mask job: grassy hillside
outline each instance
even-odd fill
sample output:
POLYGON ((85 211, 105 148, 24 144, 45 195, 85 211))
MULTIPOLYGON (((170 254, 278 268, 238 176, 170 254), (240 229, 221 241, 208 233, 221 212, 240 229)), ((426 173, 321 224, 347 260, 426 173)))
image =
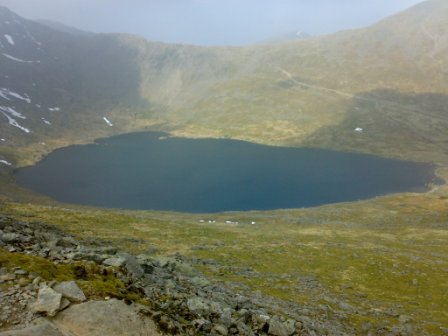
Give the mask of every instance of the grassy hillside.
POLYGON ((208 48, 195 46, 163 44, 128 35, 92 34, 72 34, 61 32, 21 18, 5 9, 0 10, 2 18, 12 23, 0 22, 0 31, 16 39, 15 46, 2 39, 0 63, 1 68, 0 87, 30 97, 31 103, 9 96, 9 102, 0 97, 5 108, 13 106, 28 119, 16 120, 32 132, 26 134, 1 115, 0 132, 5 141, 0 143, 1 156, 20 165, 33 162, 52 149, 74 143, 87 142, 102 136, 147 129, 165 130, 177 135, 192 137, 227 137, 277 145, 312 146, 363 152, 415 160, 448 163, 448 155, 446 151, 448 118, 446 99, 448 92, 447 62, 448 34, 444 25, 448 17, 448 4, 443 1, 433 0, 426 2, 368 28, 297 41, 241 47, 208 48), (24 60, 39 61, 39 63, 26 63, 10 60, 5 54, 24 60), (352 131, 358 126, 367 131, 361 136, 352 131), (111 128, 104 120, 104 116, 114 124, 111 128), (47 125, 42 118, 52 123, 47 125))

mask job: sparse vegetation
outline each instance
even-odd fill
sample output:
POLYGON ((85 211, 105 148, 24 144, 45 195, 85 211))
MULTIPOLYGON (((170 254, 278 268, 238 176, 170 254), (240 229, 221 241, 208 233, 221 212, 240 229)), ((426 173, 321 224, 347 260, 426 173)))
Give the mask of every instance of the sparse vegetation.
MULTIPOLYGON (((328 206, 312 209, 220 214, 213 217, 217 224, 198 223, 205 216, 170 213, 140 212, 92 209, 72 207, 66 208, 3 202, 0 212, 16 218, 52 224, 83 239, 99 237, 119 247, 135 253, 179 254, 217 262, 210 266, 198 265, 201 271, 217 280, 232 283, 243 292, 259 290, 266 294, 294 302, 327 306, 345 316, 348 322, 360 330, 367 324, 390 327, 399 324, 398 316, 409 316, 422 333, 433 335, 443 334, 442 329, 447 323, 448 281, 448 202, 445 186, 436 191, 425 195, 411 194, 383 197, 369 201, 328 206), (238 221, 240 225, 225 224, 225 220, 238 221), (250 225, 251 221, 257 221, 257 225, 250 225)), ((95 291, 114 291, 97 287, 95 291)), ((97 282, 90 282, 90 286, 97 286, 97 282)))

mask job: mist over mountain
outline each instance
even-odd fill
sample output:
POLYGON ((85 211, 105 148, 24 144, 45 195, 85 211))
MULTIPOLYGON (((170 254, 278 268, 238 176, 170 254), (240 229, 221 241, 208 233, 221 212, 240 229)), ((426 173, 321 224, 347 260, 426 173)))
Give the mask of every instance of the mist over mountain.
POLYGON ((327 36, 244 47, 204 47, 151 42, 139 37, 126 34, 72 34, 21 18, 3 6, 0 10, 0 39, 1 137, 0 150, 4 158, 15 163, 24 162, 63 145, 88 141, 103 136, 146 129, 163 130, 176 135, 192 137, 226 137, 279 145, 299 146, 303 145, 363 152, 418 160, 447 161, 446 147, 448 75, 446 71, 448 40, 445 22, 448 18, 448 2, 433 0, 423 3, 368 28, 343 32, 327 36), (358 127, 366 130, 361 136, 352 131, 358 127))
POLYGON ((139 35, 151 40, 172 43, 181 43, 213 46, 253 44, 274 37, 301 30, 315 35, 330 34, 341 30, 363 27, 418 3, 423 0, 378 0, 371 2, 348 0, 331 1, 327 0, 244 0, 209 1, 195 0, 174 0, 168 1, 146 0, 133 0, 132 2, 121 0, 110 2, 103 0, 80 0, 74 1, 60 0, 0 0, 0 5, 7 7, 24 17, 32 20, 41 19, 59 22, 82 30, 103 33, 118 32, 139 35))
MULTIPOLYGON (((132 334, 171 335, 418 335, 447 335, 448 199, 448 0, 428 0, 365 28, 345 30, 324 36, 297 22, 279 31, 252 22, 241 30, 240 20, 250 17, 234 10, 232 33, 241 31, 240 42, 256 36, 259 43, 242 46, 206 46, 158 42, 128 33, 90 33, 70 27, 71 21, 32 21, 0 5, 0 335, 117 335, 132 334), (297 27, 313 34, 297 33, 297 27), (265 36, 278 37, 266 42, 265 36)), ((180 20, 193 12, 202 35, 197 41, 224 43, 229 35, 217 35, 221 12, 209 17, 194 9, 218 5, 228 9, 252 4, 251 18, 265 13, 291 23, 297 13, 268 12, 273 1, 136 0, 131 2, 98 0, 0 0, 30 15, 70 7, 69 17, 102 20, 103 12, 91 8, 112 7, 118 30, 123 6, 132 11, 151 6, 158 11, 126 17, 138 26, 140 17, 171 23, 163 38, 188 25, 180 20), (159 15, 172 6, 178 16, 159 15)), ((351 5, 372 8, 370 3, 351 0, 299 1, 315 9, 316 3, 346 14, 352 28, 351 5)), ((377 0, 390 10, 418 0, 377 0)), ((321 32, 334 26, 334 21, 319 20, 321 32)), ((175 32, 185 42, 192 31, 175 32)), ((282 4, 297 6, 297 0, 277 0, 282 4)), ((368 18, 385 15, 370 12, 368 18)))

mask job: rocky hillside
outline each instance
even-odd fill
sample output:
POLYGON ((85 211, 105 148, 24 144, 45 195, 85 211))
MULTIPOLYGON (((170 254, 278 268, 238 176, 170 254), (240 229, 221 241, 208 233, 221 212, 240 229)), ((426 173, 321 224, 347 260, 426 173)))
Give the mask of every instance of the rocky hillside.
POLYGON ((81 242, 53 227, 40 223, 18 222, 12 218, 0 217, 0 296, 2 303, 0 310, 0 336, 41 335, 79 335, 85 336, 102 335, 157 335, 161 333, 183 335, 265 335, 281 336, 328 334, 353 334, 352 329, 342 323, 309 307, 296 305, 256 293, 251 296, 240 295, 218 283, 211 282, 191 266, 195 264, 212 264, 212 260, 188 260, 180 256, 165 257, 145 254, 134 256, 119 250, 104 242, 81 242))
POLYGON ((3 169, 9 163, 19 165, 32 162, 53 149, 69 144, 90 141, 98 137, 150 128, 188 137, 223 137, 243 139, 263 143, 299 146, 303 145, 364 152, 416 160, 447 163, 448 93, 447 57, 448 35, 445 23, 448 19, 448 2, 440 0, 429 0, 368 28, 296 41, 241 47, 212 48, 151 42, 135 36, 119 34, 72 34, 23 19, 5 8, 0 8, 0 136, 0 158, 3 169), (354 132, 354 128, 362 128, 365 133, 354 132))

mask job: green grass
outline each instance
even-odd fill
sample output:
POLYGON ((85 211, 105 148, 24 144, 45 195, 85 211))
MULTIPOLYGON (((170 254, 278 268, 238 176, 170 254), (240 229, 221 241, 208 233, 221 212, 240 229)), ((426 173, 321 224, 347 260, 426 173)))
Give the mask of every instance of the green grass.
POLYGON ((144 304, 147 303, 140 293, 132 292, 127 291, 124 283, 116 277, 112 268, 104 269, 92 262, 77 262, 70 264, 56 264, 44 258, 31 255, 16 253, 12 253, 0 248, 0 266, 10 270, 19 267, 30 273, 34 273, 47 281, 55 281, 60 282, 64 281, 75 280, 89 299, 104 299, 106 296, 129 300, 144 304))
MULTIPOLYGON (((349 323, 359 330, 364 323, 380 326, 385 324, 390 327, 399 324, 397 315, 409 315, 422 334, 435 335, 442 334, 440 327, 448 325, 448 203, 446 186, 426 195, 411 194, 395 195, 363 202, 340 204, 311 209, 205 215, 108 210, 74 207, 65 208, 15 203, 3 201, 0 212, 19 219, 53 224, 81 239, 98 237, 132 253, 143 253, 154 249, 163 255, 178 253, 218 261, 218 266, 201 266, 200 270, 216 280, 249 286, 250 290, 259 290, 269 295, 300 304, 315 306, 321 304, 329 305, 336 311, 343 311, 338 302, 343 302, 353 307, 353 311, 345 311, 349 323), (218 222, 213 225, 198 222, 212 217, 218 222), (226 220, 240 221, 241 225, 235 226, 225 224, 226 220), (253 220, 257 221, 256 225, 247 224, 253 220), (241 271, 249 268, 251 272, 241 271)), ((90 280, 93 292, 113 292, 117 285, 112 283, 112 290, 90 280)))

